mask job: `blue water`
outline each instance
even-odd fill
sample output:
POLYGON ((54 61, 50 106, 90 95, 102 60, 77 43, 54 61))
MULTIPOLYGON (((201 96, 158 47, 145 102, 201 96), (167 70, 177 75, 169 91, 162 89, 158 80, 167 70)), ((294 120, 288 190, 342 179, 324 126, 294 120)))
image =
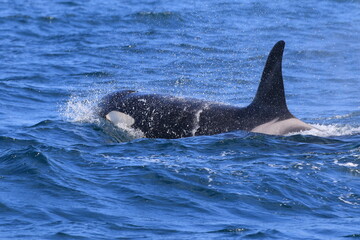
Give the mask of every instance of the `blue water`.
POLYGON ((141 1, 60 0, 50 1, 4 0, 0 4, 0 239, 229 239, 236 238, 259 239, 360 239, 360 4, 359 0, 280 1, 189 1, 173 2, 145 0, 141 1), (294 115, 320 129, 286 136, 273 136, 243 132, 169 140, 142 138, 131 132, 125 132, 98 119, 94 110, 100 98, 111 91, 126 89, 204 99, 239 106, 246 106, 254 96, 268 52, 277 40, 286 40, 283 68, 288 107, 294 115))

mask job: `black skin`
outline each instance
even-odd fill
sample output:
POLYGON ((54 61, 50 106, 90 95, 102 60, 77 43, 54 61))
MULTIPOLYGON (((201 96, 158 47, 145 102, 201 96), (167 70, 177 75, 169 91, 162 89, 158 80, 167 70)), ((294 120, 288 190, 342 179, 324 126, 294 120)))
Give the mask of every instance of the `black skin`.
POLYGON ((101 102, 99 106, 100 111, 99 115, 104 118, 110 111, 118 111, 131 116, 135 121, 132 127, 140 130, 149 138, 177 138, 188 137, 196 135, 210 135, 239 130, 250 131, 260 125, 276 119, 279 121, 295 117, 287 109, 283 83, 282 72, 282 57, 285 44, 283 41, 279 41, 273 48, 268 57, 256 95, 252 103, 248 106, 243 108, 212 102, 188 98, 187 99, 156 94, 144 94, 133 91, 120 91, 106 96, 101 102))

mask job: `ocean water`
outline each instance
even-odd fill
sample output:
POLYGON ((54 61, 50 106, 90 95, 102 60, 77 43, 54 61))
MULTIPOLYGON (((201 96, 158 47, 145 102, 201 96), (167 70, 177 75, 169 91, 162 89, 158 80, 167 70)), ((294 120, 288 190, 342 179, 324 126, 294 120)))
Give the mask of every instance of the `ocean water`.
POLYGON ((250 1, 218 0, 168 2, 148 0, 133 1, 67 0, 1 0, 0 8, 0 239, 302 239, 360 239, 360 0, 250 1), (288 107, 294 115, 319 129, 285 136, 272 136, 239 131, 210 136, 202 136, 179 139, 146 139, 131 131, 124 131, 100 119, 96 114, 96 105, 106 93, 125 89, 203 99, 245 107, 254 97, 268 52, 277 40, 286 41, 283 68, 288 107))

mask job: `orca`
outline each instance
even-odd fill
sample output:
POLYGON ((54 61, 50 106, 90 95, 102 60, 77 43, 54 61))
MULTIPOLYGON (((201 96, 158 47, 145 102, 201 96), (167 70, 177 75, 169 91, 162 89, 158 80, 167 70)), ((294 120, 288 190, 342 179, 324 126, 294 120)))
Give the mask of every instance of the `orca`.
POLYGON ((293 116, 288 109, 286 102, 282 72, 282 60, 285 43, 284 41, 278 41, 273 47, 268 56, 257 92, 251 104, 244 108, 224 104, 197 99, 142 93, 130 90, 121 91, 115 92, 104 97, 99 105, 99 115, 116 125, 120 125, 126 128, 132 128, 141 131, 146 138, 164 138, 168 139, 188 137, 202 135, 210 135, 240 130, 251 132, 273 135, 284 135, 292 132, 296 132, 313 129, 312 127, 293 116))

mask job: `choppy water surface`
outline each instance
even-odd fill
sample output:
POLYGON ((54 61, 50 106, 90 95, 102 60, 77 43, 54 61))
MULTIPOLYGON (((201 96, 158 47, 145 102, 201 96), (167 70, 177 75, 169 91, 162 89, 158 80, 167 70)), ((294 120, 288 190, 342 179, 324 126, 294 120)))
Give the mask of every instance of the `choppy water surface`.
POLYGON ((171 3, 160 1, 24 1, 17 0, 0 2, 0 174, 0 239, 225 239, 240 237, 256 239, 360 239, 360 77, 360 1, 333 1, 272 2, 252 1, 211 1, 171 3), (273 44, 279 40, 286 40, 283 68, 288 105, 292 114, 320 129, 287 136, 272 136, 242 132, 170 140, 140 138, 136 133, 123 131, 99 119, 94 110, 101 97, 114 90, 128 89, 204 99, 240 106, 250 103, 255 93, 266 57, 273 44))

